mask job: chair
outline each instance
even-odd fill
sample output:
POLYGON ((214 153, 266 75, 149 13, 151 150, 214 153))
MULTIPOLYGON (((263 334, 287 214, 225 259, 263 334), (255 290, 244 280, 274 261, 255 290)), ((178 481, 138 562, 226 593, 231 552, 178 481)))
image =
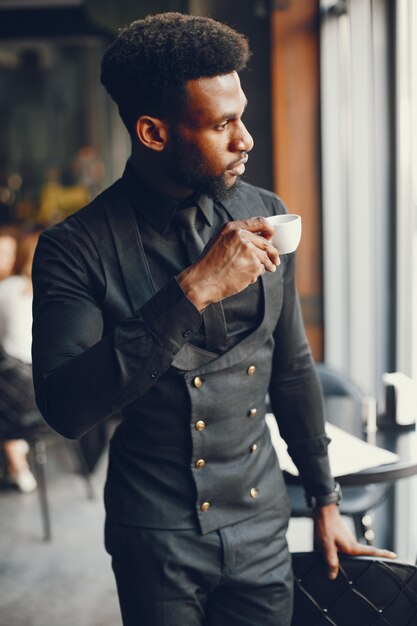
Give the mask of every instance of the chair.
MULTIPOLYGON (((49 510, 47 495, 46 466, 47 457, 46 452, 46 439, 51 435, 52 431, 41 416, 36 406, 32 378, 32 370, 30 365, 21 361, 9 355, 0 344, 0 441, 23 439, 28 442, 34 463, 34 470, 38 486, 44 538, 46 542, 51 539, 51 530, 49 510)), ((77 468, 84 478, 87 488, 87 494, 89 498, 93 497, 94 493, 89 474, 89 469, 79 442, 66 441, 66 445, 77 464, 77 468)))
MULTIPOLYGON (((53 432, 38 414, 38 419, 34 419, 31 427, 28 426, 16 429, 8 432, 7 439, 23 439, 28 442, 30 449, 29 453, 33 463, 33 468, 38 487, 38 493, 40 506, 43 535, 44 541, 50 541, 52 537, 49 507, 47 489, 47 475, 46 471, 47 457, 47 440, 52 436, 53 432)), ((92 500, 95 496, 94 491, 90 478, 89 470, 81 447, 79 441, 74 441, 64 440, 66 446, 75 463, 76 469, 84 479, 86 487, 87 497, 92 500)), ((6 440, 0 437, 0 442, 6 440)))
MULTIPOLYGON (((323 389, 325 405, 325 418, 331 423, 342 428, 355 436, 362 437, 364 420, 364 409, 369 395, 348 377, 338 370, 322 363, 317 363, 316 366, 323 389), (337 403, 339 399, 349 401, 349 410, 346 412, 346 405, 340 404, 340 414, 337 403)), ((343 498, 340 504, 340 513, 353 519, 357 539, 372 545, 374 537, 371 511, 386 498, 392 484, 380 483, 357 487, 353 486, 343 486, 343 498)), ((291 504, 293 517, 311 517, 311 512, 305 501, 304 491, 301 485, 295 484, 287 484, 288 492, 291 504)))
POLYGON ((292 554, 294 577, 294 612, 291 626, 417 626, 417 570, 416 566, 386 559, 379 559, 372 557, 352 557, 340 554, 340 569, 338 577, 334 580, 328 579, 322 555, 317 552, 292 554))

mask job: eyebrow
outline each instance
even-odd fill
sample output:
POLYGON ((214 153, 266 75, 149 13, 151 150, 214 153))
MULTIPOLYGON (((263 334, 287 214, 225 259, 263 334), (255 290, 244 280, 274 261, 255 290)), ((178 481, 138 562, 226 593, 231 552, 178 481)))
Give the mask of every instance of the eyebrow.
MULTIPOLYGON (((226 113, 214 121, 214 124, 217 125, 229 120, 234 120, 238 119, 238 116, 234 113, 226 113)), ((245 100, 244 107, 242 113, 243 115, 243 113, 247 107, 248 103, 248 99, 246 97, 245 100)))

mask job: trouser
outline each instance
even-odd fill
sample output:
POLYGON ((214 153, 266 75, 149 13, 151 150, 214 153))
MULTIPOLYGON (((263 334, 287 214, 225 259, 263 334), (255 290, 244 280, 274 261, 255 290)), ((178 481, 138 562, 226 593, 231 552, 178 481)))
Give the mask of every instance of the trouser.
POLYGON ((290 558, 285 535, 289 516, 275 509, 269 509, 257 517, 202 535, 195 529, 173 530, 148 529, 117 524, 106 520, 106 549, 112 556, 112 566, 115 574, 124 626, 289 626, 291 621, 293 584, 290 558))

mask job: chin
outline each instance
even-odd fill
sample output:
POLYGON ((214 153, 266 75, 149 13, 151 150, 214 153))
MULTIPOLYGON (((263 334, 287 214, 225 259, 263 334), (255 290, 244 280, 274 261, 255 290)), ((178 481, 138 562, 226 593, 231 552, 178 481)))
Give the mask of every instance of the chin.
POLYGON ((220 186, 206 195, 211 195, 214 201, 219 201, 219 202, 227 200, 231 198, 235 194, 236 190, 239 186, 240 182, 238 178, 234 178, 234 180, 228 184, 225 182, 220 186))

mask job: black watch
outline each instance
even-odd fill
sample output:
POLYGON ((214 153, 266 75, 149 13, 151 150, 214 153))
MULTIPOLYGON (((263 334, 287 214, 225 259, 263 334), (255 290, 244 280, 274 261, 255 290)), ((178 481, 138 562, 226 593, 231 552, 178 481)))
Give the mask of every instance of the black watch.
POLYGON ((313 510, 331 504, 339 504, 342 499, 342 491, 339 483, 335 480, 334 489, 332 492, 322 495, 312 496, 314 495, 306 495, 307 506, 313 509, 313 510))

